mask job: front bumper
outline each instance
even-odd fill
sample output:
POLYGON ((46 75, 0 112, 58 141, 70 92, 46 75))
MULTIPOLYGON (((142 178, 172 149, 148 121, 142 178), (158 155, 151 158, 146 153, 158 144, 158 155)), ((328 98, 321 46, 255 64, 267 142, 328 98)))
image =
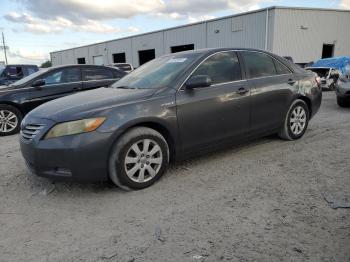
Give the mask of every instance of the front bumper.
POLYGON ((108 180, 108 161, 109 151, 113 143, 111 141, 112 133, 101 133, 97 131, 88 133, 44 140, 42 138, 55 123, 45 119, 44 127, 33 139, 29 141, 21 136, 20 141, 21 152, 25 160, 30 173, 43 177, 59 180, 82 182, 90 183, 108 180))

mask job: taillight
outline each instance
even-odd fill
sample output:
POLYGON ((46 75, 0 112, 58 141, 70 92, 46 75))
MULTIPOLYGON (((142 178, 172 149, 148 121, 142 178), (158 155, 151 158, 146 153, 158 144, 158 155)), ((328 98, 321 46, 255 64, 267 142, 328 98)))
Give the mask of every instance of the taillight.
POLYGON ((321 85, 321 78, 317 76, 316 78, 315 76, 315 80, 319 88, 321 85))

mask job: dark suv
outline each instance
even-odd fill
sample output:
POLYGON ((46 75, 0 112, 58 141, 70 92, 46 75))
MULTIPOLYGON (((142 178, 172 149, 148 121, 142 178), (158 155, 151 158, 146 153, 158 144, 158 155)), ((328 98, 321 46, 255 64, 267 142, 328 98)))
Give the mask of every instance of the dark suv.
POLYGON ((283 58, 264 51, 247 49, 208 49, 167 55, 156 59, 142 66, 124 77, 109 88, 90 91, 56 100, 37 108, 26 116, 21 125, 21 150, 30 171, 40 176, 51 178, 91 182, 111 179, 118 186, 128 189, 141 189, 151 185, 165 172, 171 159, 185 158, 193 153, 266 135, 277 134, 283 139, 292 140, 300 139, 306 131, 310 120, 317 112, 321 104, 322 92, 316 80, 316 74, 302 69, 283 58))
POLYGON ((0 68, 0 86, 3 85, 8 85, 17 81, 38 71, 39 70, 38 66, 34 65, 22 65, 18 64, 20 65, 8 65, 1 67, 0 68))
POLYGON ((98 66, 90 65, 70 65, 68 66, 62 66, 43 69, 24 78, 8 86, 0 87, 0 136, 13 134, 19 132, 20 127, 20 123, 24 115, 36 107, 48 101, 78 92, 108 86, 123 77, 126 73, 113 67, 98 66))

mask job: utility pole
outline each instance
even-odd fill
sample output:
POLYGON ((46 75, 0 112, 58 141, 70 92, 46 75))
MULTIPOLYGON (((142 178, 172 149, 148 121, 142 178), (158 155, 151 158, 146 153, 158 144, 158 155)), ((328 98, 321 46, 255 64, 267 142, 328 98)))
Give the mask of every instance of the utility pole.
POLYGON ((8 64, 7 55, 6 51, 7 47, 5 44, 5 41, 4 34, 2 31, 2 37, 3 47, 5 59, 6 66, 8 64))

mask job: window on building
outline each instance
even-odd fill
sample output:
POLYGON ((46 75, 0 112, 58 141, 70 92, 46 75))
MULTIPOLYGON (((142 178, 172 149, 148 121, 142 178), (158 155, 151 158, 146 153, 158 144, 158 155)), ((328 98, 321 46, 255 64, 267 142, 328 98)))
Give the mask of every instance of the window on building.
POLYGON ((114 78, 113 75, 112 71, 105 68, 91 67, 92 68, 84 68, 82 69, 83 81, 95 80, 112 79, 114 78))
POLYGON ((194 50, 194 44, 190 44, 188 45, 172 46, 171 49, 171 53, 183 52, 184 51, 194 50))
POLYGON ((323 47, 322 54, 322 58, 329 58, 334 56, 334 44, 324 44, 323 47))
POLYGON ((113 57, 113 63, 126 63, 126 54, 124 53, 116 53, 112 55, 113 57))
POLYGON ((272 76, 277 74, 273 59, 273 58, 263 53, 255 52, 242 52, 242 55, 244 59, 249 79, 250 78, 256 78, 263 77, 272 76))
POLYGON ((148 50, 144 50, 138 51, 139 55, 139 65, 142 65, 154 59, 155 57, 155 49, 150 49, 148 50))
POLYGON ((202 75, 207 75, 212 79, 212 84, 217 84, 235 81, 242 79, 240 65, 236 53, 230 52, 224 52, 222 53, 218 53, 204 61, 193 74, 193 76, 202 75))
POLYGON ((80 64, 86 64, 86 62, 85 58, 77 58, 77 63, 80 64))

